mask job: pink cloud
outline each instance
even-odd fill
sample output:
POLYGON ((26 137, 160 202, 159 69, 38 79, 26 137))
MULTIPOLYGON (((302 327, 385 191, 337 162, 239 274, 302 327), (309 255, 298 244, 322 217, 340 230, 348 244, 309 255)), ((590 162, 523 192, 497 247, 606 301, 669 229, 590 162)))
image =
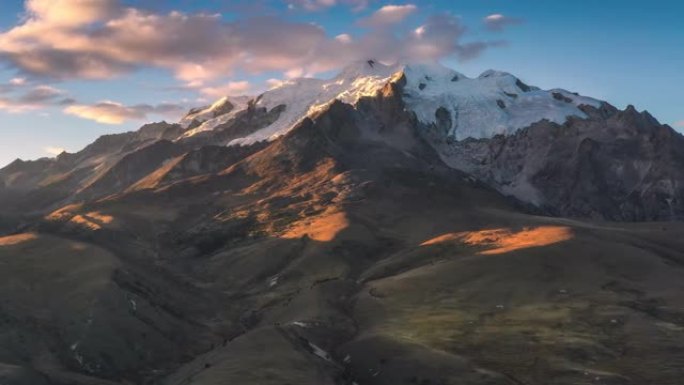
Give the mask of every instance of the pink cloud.
MULTIPOLYGON (((255 17, 227 22, 217 14, 199 13, 189 14, 178 12, 158 13, 132 8, 125 8, 116 0, 30 0, 26 3, 27 18, 20 24, 0 35, 0 60, 28 75, 61 79, 107 79, 144 67, 167 69, 188 86, 199 89, 238 73, 261 73, 269 71, 310 74, 337 69, 349 61, 373 58, 387 62, 425 60, 436 60, 452 56, 468 60, 494 44, 487 42, 462 42, 465 31, 458 18, 448 15, 433 15, 420 28, 421 33, 392 31, 377 27, 353 37, 347 34, 331 36, 320 26, 304 22, 290 22, 278 17, 255 17)), ((400 23, 416 9, 414 5, 382 7, 365 22, 375 25, 400 23)), ((335 5, 364 6, 367 1, 306 0, 306 4, 328 7, 335 5)))
POLYGON ((130 120, 141 121, 148 119, 148 115, 152 114, 179 118, 181 114, 185 111, 184 107, 173 104, 162 104, 155 106, 144 104, 131 106, 127 106, 117 102, 109 101, 104 101, 94 104, 76 104, 69 106, 64 109, 64 113, 68 115, 72 115, 83 119, 92 120, 99 123, 117 125, 130 120))
POLYGON ((39 19, 55 26, 77 26, 84 25, 113 16, 122 9, 118 0, 26 0, 26 9, 32 19, 39 19))
POLYGON ((9 83, 14 86, 18 86, 23 85, 26 83, 26 78, 18 77, 14 78, 12 78, 9 83))
POLYGON ((219 98, 225 96, 238 96, 248 94, 252 88, 252 84, 247 81, 237 81, 235 82, 228 82, 227 84, 211 87, 213 86, 204 87, 200 88, 200 92, 204 95, 216 98, 219 98))

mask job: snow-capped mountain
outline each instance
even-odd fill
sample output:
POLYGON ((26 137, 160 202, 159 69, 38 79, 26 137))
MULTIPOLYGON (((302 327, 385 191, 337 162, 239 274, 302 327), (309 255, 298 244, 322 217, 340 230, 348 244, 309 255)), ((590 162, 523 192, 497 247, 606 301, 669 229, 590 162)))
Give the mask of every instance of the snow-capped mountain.
POLYGON ((192 111, 179 122, 186 128, 191 127, 182 137, 187 138, 228 123, 242 112, 246 112, 250 108, 262 108, 268 111, 272 111, 280 107, 283 109, 275 121, 244 137, 235 138, 226 144, 249 144, 264 140, 272 140, 287 133, 298 122, 336 99, 353 105, 361 96, 371 96, 389 81, 391 76, 398 70, 399 66, 389 66, 370 60, 347 66, 338 76, 328 80, 308 78, 301 78, 288 80, 255 98, 242 97, 234 98, 223 98, 212 105, 205 108, 192 111))
POLYGON ((425 65, 386 65, 373 60, 351 63, 335 77, 329 80, 304 78, 289 80, 251 100, 247 97, 223 98, 210 106, 192 111, 179 122, 188 130, 182 136, 187 137, 211 130, 228 123, 250 108, 265 108, 268 112, 282 106, 283 110, 273 123, 245 136, 232 139, 228 144, 250 144, 258 141, 274 139, 286 133, 303 118, 319 110, 334 100, 354 104, 362 97, 371 97, 393 78, 404 77, 406 81, 402 97, 407 109, 415 113, 419 121, 425 124, 442 124, 446 130, 445 135, 456 140, 490 138, 498 134, 509 134, 544 119, 561 124, 570 116, 587 117, 579 106, 586 105, 599 108, 601 101, 559 89, 545 91, 527 85, 511 74, 490 70, 473 79, 439 64, 425 65))
POLYGON ((454 384, 493 385, 532 384, 680 384, 682 378, 684 314, 684 238, 684 136, 631 106, 624 111, 562 90, 538 90, 505 73, 487 72, 474 80, 439 66, 390 66, 359 62, 331 80, 294 79, 257 97, 224 98, 207 107, 193 110, 179 123, 152 123, 134 132, 104 136, 77 153, 33 161, 17 161, 0 170, 0 385, 246 384, 454 384), (672 223, 618 223, 651 219, 672 223))
POLYGON ((249 156, 284 137, 321 119, 333 119, 341 130, 359 129, 367 140, 403 151, 427 153, 417 142, 428 144, 443 164, 463 172, 505 194, 550 214, 599 217, 618 220, 673 219, 684 217, 684 139, 669 127, 661 125, 650 115, 631 108, 621 112, 608 103, 560 89, 544 90, 528 85, 511 74, 489 70, 474 79, 440 65, 387 65, 371 60, 352 63, 331 79, 291 79, 255 97, 224 97, 209 106, 193 109, 178 123, 158 123, 147 125, 135 132, 104 137, 77 154, 62 154, 57 159, 34 162, 16 162, 0 171, 0 194, 27 201, 26 207, 53 207, 64 203, 150 188, 204 172, 217 172, 225 161, 249 156), (26 198, 27 192, 50 191, 39 194, 40 204, 26 198))

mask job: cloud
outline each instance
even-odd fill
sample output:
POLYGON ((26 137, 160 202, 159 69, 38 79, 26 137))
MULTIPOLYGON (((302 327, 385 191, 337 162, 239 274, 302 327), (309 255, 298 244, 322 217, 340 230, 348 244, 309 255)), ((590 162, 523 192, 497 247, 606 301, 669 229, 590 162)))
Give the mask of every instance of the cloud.
POLYGON ((682 121, 675 122, 674 125, 675 127, 680 128, 684 128, 684 120, 680 120, 682 121))
POLYGON ((353 39, 350 34, 340 34, 335 37, 335 40, 338 40, 336 41, 346 44, 350 43, 354 40, 353 39))
POLYGON ((59 103, 58 99, 66 93, 59 89, 46 85, 38 85, 25 90, 24 83, 20 85, 9 83, 11 84, 0 85, 0 90, 4 93, 10 96, 0 97, 0 110, 12 113, 21 113, 42 108, 59 103))
POLYGON ((50 155, 55 156, 62 154, 65 150, 64 148, 53 146, 46 146, 48 147, 44 147, 43 150, 44 152, 50 155))
POLYGON ((27 78, 12 78, 6 83, 0 83, 0 94, 4 94, 13 92, 19 90, 27 85, 27 78))
POLYGON ((291 9, 295 9, 300 8, 309 11, 317 11, 340 5, 349 6, 355 11, 360 11, 368 7, 369 3, 373 0, 289 0, 286 1, 291 9))
POLYGON ((16 77, 17 78, 12 78, 9 82, 10 85, 16 86, 20 86, 25 84, 26 82, 26 78, 16 77))
POLYGON ((35 19, 40 19, 49 24, 56 26, 79 26, 88 24, 114 15, 120 11, 121 7, 117 0, 26 0, 26 9, 30 16, 35 19))
POLYGON ((27 92, 18 99, 21 103, 30 104, 42 104, 46 102, 50 101, 63 94, 64 92, 51 86, 41 85, 42 86, 37 86, 27 92))
POLYGON ((200 93, 207 96, 218 98, 225 96, 229 96, 244 95, 248 93, 252 89, 252 85, 247 81, 239 81, 235 82, 229 82, 225 85, 213 87, 204 87, 200 88, 200 93))
POLYGON ((359 21, 359 25, 369 27, 380 28, 399 23, 405 20, 409 16, 417 11, 418 8, 412 4, 408 4, 406 5, 388 5, 384 6, 375 12, 370 16, 359 21))
POLYGON ((66 97, 60 100, 57 103, 58 106, 66 106, 74 104, 78 103, 77 102, 75 99, 66 97))
POLYGON ((517 25, 522 23, 521 19, 510 17, 500 14, 491 14, 483 19, 484 26, 491 31, 501 31, 505 28, 511 26, 517 25))
POLYGON ((469 60, 475 58, 487 49, 502 45, 500 41, 491 42, 483 41, 464 41, 467 31, 459 18, 447 13, 430 16, 420 27, 408 31, 385 29, 376 29, 371 33, 359 36, 350 42, 337 41, 328 43, 320 49, 316 58, 307 65, 302 65, 310 74, 333 69, 352 60, 362 60, 373 58, 383 62, 401 62, 405 63, 426 62, 433 62, 449 57, 454 57, 460 60, 469 60))
POLYGON ((9 98, 4 97, 0 97, 0 110, 11 113, 21 113, 39 108, 38 106, 25 105, 19 104, 16 100, 9 98))
MULTIPOLYGON (((375 59, 388 62, 400 60, 436 60, 453 56, 465 60, 475 57, 483 50, 496 45, 485 41, 462 42, 465 31, 459 19, 448 14, 432 15, 419 29, 422 33, 406 32, 406 28, 373 28, 352 38, 349 34, 331 36, 320 26, 305 22, 291 22, 275 16, 252 17, 226 21, 218 14, 198 13, 188 14, 179 12, 155 13, 146 10, 124 7, 116 0, 30 0, 26 3, 27 15, 22 23, 0 34, 0 61, 33 78, 74 79, 108 79, 142 68, 160 68, 168 70, 188 86, 198 89, 239 73, 253 74, 273 71, 308 74, 314 74, 337 69, 351 60, 375 59)), ((416 9, 411 5, 382 7, 365 21, 369 25, 397 26, 416 9)), ((367 1, 304 0, 295 2, 300 6, 329 7, 340 4, 354 7, 367 6, 367 1)))
POLYGON ((401 45, 400 51, 403 51, 400 60, 409 62, 423 59, 434 62, 447 56, 455 56, 462 61, 472 60, 477 57, 485 50, 492 47, 498 47, 506 44, 501 41, 481 41, 461 42, 467 31, 459 18, 450 14, 437 14, 429 17, 426 23, 417 28, 409 35, 396 43, 401 45))
POLYGON ((83 104, 76 104, 68 106, 64 109, 64 113, 84 119, 92 120, 99 123, 116 125, 132 120, 142 121, 147 119, 150 114, 169 116, 177 118, 187 109, 182 106, 174 104, 162 104, 154 106, 143 104, 128 106, 112 101, 103 101, 98 103, 89 105, 83 104))
POLYGON ((283 80, 279 79, 272 78, 267 80, 266 79, 266 83, 270 90, 271 89, 277 88, 281 86, 285 83, 283 80))

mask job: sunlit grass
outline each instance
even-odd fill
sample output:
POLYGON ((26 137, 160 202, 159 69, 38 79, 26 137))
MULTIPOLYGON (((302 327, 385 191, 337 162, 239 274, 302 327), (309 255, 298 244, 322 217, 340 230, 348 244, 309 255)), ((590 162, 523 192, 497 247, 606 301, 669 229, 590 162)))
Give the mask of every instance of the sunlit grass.
POLYGON ((34 233, 21 233, 23 234, 9 235, 11 236, 0 237, 0 247, 16 245, 36 239, 37 235, 34 233))
POLYGON ((426 246, 450 242, 456 242, 483 249, 478 253, 485 255, 501 254, 522 249, 545 246, 569 240, 573 238, 573 234, 571 228, 560 226, 541 226, 532 228, 525 228, 519 231, 515 231, 511 229, 496 229, 466 232, 444 234, 429 240, 422 243, 421 246, 426 246))
POLYGON ((338 234, 349 226, 349 222, 344 212, 333 212, 331 213, 324 213, 318 216, 311 218, 307 218, 294 223, 281 237, 288 239, 294 239, 306 236, 314 240, 324 242, 332 241, 338 234))

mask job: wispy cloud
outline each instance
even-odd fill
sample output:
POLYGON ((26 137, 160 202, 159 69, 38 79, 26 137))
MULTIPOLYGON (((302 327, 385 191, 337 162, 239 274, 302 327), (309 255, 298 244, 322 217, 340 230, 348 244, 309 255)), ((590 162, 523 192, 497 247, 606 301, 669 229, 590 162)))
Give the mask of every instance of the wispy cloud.
POLYGON ((18 99, 19 102, 25 104, 42 104, 51 101, 60 96, 65 92, 54 87, 46 85, 41 85, 35 87, 31 89, 23 95, 18 99))
POLYGON ((217 98, 225 96, 236 96, 248 94, 252 89, 252 84, 247 81, 237 81, 235 82, 229 82, 223 85, 212 87, 203 87, 199 90, 201 94, 212 97, 217 98))
POLYGON ((349 6, 356 11, 360 11, 368 7, 369 3, 373 0, 284 0, 289 5, 291 9, 303 9, 309 11, 317 11, 340 5, 349 6))
POLYGON ((27 80, 26 78, 18 77, 10 79, 9 84, 15 86, 20 86, 25 84, 27 80))
POLYGON ((411 4, 405 5, 387 5, 382 7, 378 10, 368 17, 360 20, 358 25, 369 27, 380 28, 403 22, 406 18, 417 11, 418 9, 415 5, 411 4))
POLYGON ((523 23, 522 19, 511 17, 501 14, 492 14, 487 16, 482 20, 486 28, 492 31, 501 31, 507 27, 517 25, 523 23))
POLYGON ((187 108, 176 104, 161 104, 155 106, 144 104, 129 106, 116 102, 110 101, 103 101, 95 104, 76 104, 68 106, 64 109, 64 113, 84 119, 92 120, 99 123, 117 125, 131 120, 138 121, 147 120, 149 115, 158 115, 178 118, 187 108))
POLYGON ((53 105, 58 105, 67 99, 64 91, 48 85, 41 85, 25 87, 25 82, 14 84, 10 83, 0 87, 6 96, 0 97, 0 110, 12 113, 20 113, 39 109, 53 105))
POLYGON ((684 120, 680 120, 682 121, 675 122, 674 125, 675 127, 680 128, 684 128, 684 120))

